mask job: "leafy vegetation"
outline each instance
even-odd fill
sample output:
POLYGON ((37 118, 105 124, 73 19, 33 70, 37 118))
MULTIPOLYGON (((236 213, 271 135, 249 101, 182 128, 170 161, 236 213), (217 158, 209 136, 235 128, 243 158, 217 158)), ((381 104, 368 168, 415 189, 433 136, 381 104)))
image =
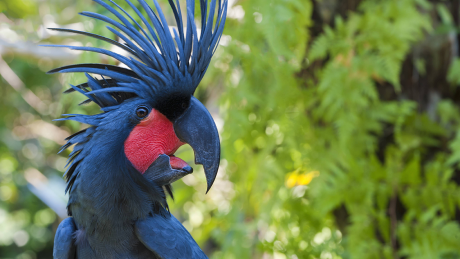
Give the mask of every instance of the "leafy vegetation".
MULTIPOLYGON (((223 155, 222 166, 214 187, 206 196, 203 172, 197 172, 174 185, 176 200, 170 202, 173 212, 185 225, 211 258, 460 258, 460 89, 460 59, 459 46, 460 4, 456 1, 402 0, 250 0, 232 1, 222 43, 197 93, 198 97, 206 102, 221 128, 223 155)), ((107 12, 88 0, 74 2, 69 0, 38 2, 0 0, 0 51, 1 55, 0 122, 0 258, 51 258, 53 232, 62 218, 31 192, 44 185, 61 194, 65 189, 54 183, 62 175, 66 154, 56 155, 63 138, 82 126, 69 122, 51 123, 63 113, 98 113, 94 106, 76 106, 82 99, 62 95, 63 85, 83 80, 82 75, 49 76, 43 72, 60 65, 76 62, 115 62, 93 53, 51 52, 35 47, 37 43, 105 44, 86 38, 45 32, 44 27, 69 26, 112 37, 98 22, 74 15, 84 10, 107 12)), ((193 157, 189 148, 182 148, 180 156, 191 162, 193 157)))

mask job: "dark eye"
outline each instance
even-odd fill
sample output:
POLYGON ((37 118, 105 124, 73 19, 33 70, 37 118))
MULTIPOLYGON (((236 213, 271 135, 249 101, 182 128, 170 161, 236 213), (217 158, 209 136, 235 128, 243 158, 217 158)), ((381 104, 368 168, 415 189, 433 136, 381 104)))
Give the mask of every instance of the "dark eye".
POLYGON ((182 102, 181 106, 184 110, 187 106, 188 105, 184 102, 182 102))
POLYGON ((141 107, 138 107, 136 111, 136 115, 140 118, 143 118, 147 116, 149 112, 148 108, 144 106, 139 106, 141 107))

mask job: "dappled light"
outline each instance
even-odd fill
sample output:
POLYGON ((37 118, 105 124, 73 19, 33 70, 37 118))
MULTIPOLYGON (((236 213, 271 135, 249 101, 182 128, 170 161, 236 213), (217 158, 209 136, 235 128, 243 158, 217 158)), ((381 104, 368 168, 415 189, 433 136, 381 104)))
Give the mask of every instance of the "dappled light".
MULTIPOLYGON (((174 153, 194 168, 194 172, 174 183, 174 200, 167 198, 171 212, 191 234, 209 258, 224 259, 357 259, 376 258, 413 259, 460 258, 460 5, 458 1, 408 0, 229 0, 226 25, 217 50, 194 96, 206 105, 218 129, 222 150, 220 166, 212 188, 206 195, 207 181, 202 165, 195 165, 193 149, 186 144, 174 153)), ((40 46, 49 44, 106 48, 123 56, 131 55, 123 47, 124 41, 109 31, 103 22, 78 15, 81 11, 91 11, 110 16, 107 10, 89 0, 0 0, 0 259, 52 259, 54 236, 59 223, 68 216, 65 177, 67 158, 73 148, 60 150, 69 136, 89 126, 72 121, 53 121, 65 114, 96 114, 102 112, 96 104, 81 104, 86 100, 82 95, 62 93, 73 85, 87 81, 84 73, 46 74, 49 70, 66 65, 82 63, 99 63, 128 68, 118 61, 103 54, 40 46), (61 28, 91 32, 114 40, 117 46, 92 38, 47 28, 61 28)), ((166 0, 158 0, 164 11, 172 33, 175 29, 174 16, 166 0)), ((124 0, 114 0, 130 14, 135 13, 124 0)), ((108 77, 91 75, 103 81, 108 77)), ((179 0, 181 6, 185 6, 185 0, 179 0)))

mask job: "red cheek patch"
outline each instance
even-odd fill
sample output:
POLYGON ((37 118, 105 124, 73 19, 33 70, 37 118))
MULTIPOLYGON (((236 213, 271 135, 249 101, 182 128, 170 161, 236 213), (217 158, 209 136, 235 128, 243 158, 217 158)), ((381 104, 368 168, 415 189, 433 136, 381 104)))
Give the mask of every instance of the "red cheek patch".
MULTIPOLYGON (((148 168, 161 154, 172 155, 181 145, 186 144, 179 140, 174 131, 173 124, 162 114, 153 108, 149 115, 138 124, 132 131, 124 143, 125 155, 138 171, 144 173, 148 168)), ((187 164, 179 158, 171 157, 171 164, 175 166, 176 164, 181 165, 176 159, 178 159, 184 163, 184 168, 187 164)))

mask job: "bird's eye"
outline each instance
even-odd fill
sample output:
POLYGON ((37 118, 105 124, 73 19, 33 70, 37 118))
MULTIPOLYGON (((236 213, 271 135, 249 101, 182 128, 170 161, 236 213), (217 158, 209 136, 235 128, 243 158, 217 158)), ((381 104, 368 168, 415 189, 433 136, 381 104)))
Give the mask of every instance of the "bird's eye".
POLYGON ((140 118, 143 118, 147 116, 149 112, 148 108, 144 106, 140 106, 142 107, 138 107, 136 111, 136 115, 140 118))
POLYGON ((187 106, 188 105, 184 102, 182 102, 181 106, 184 110, 187 106))

